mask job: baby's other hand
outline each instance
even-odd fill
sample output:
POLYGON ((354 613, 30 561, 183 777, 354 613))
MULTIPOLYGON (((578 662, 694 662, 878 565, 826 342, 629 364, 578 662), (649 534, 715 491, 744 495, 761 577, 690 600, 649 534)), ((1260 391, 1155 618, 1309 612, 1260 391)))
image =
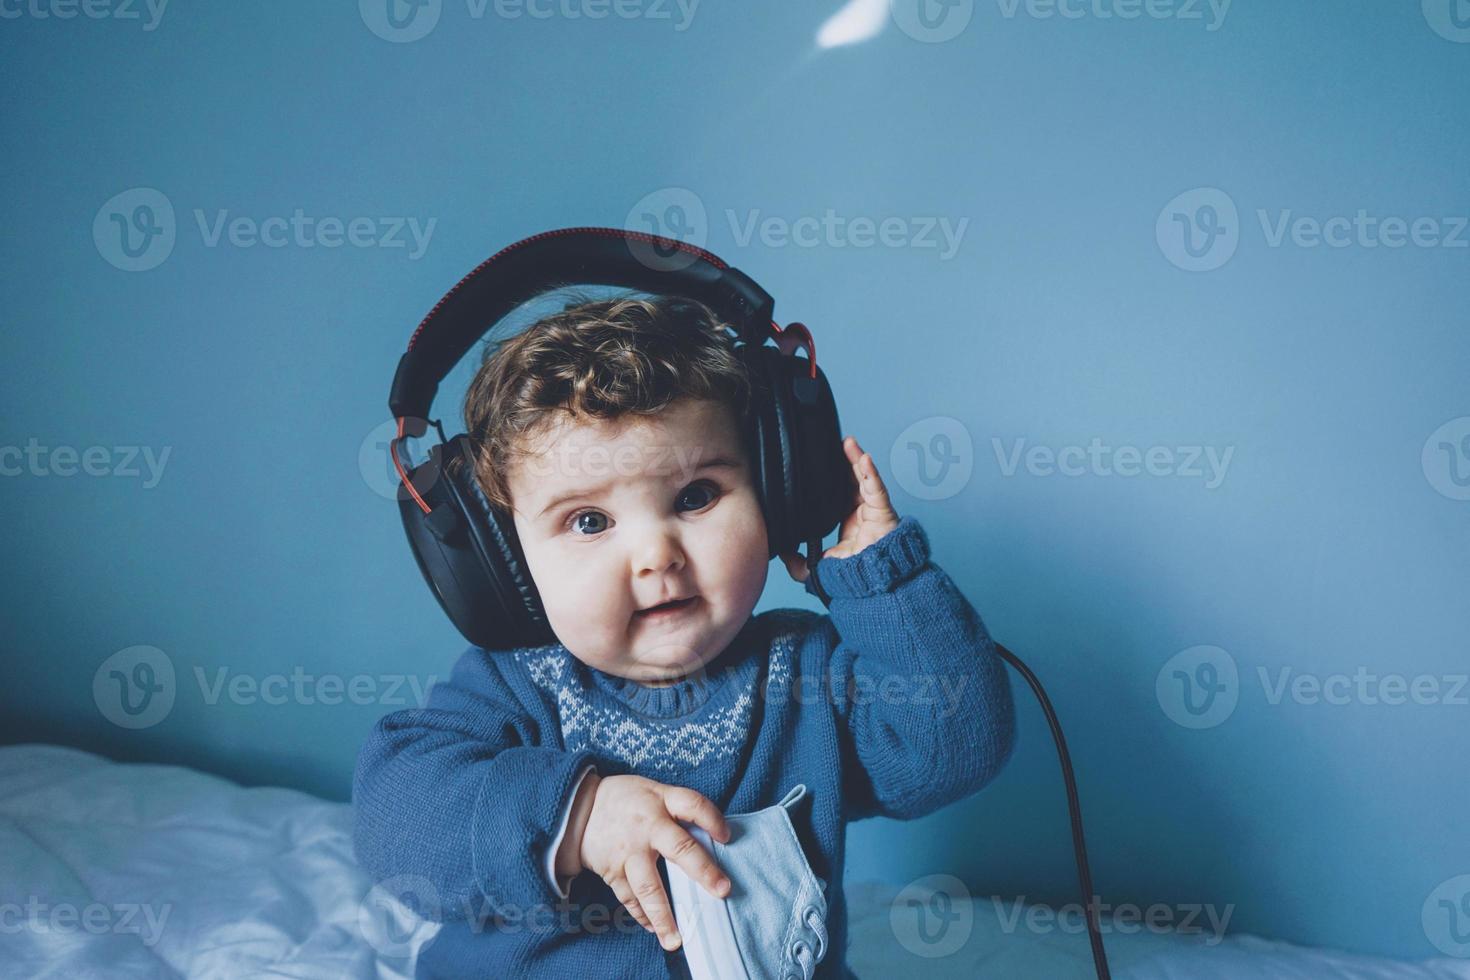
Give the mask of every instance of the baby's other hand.
POLYGON ((731 885, 714 860, 678 820, 696 824, 723 844, 731 838, 724 816, 708 798, 689 788, 666 785, 637 775, 614 775, 600 779, 580 845, 581 864, 599 874, 638 922, 657 935, 666 950, 677 949, 682 941, 656 865, 659 856, 674 862, 718 899, 729 894, 731 885))
MULTIPOLYGON (((850 557, 896 528, 900 519, 893 509, 883 482, 870 455, 862 450, 854 436, 846 436, 843 442, 844 451, 853 468, 858 488, 853 509, 842 522, 838 542, 823 552, 821 557, 850 557)), ((809 575, 805 556, 794 550, 780 555, 794 581, 805 582, 809 575)))

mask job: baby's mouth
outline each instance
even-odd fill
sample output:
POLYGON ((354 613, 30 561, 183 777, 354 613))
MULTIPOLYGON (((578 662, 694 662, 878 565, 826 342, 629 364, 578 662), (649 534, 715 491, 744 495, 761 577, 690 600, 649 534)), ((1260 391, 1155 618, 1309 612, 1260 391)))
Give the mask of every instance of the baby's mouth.
POLYGON ((699 596, 695 595, 684 599, 669 602, 645 609, 636 611, 635 615, 640 618, 656 619, 675 616, 688 609, 692 608, 699 600, 699 596))

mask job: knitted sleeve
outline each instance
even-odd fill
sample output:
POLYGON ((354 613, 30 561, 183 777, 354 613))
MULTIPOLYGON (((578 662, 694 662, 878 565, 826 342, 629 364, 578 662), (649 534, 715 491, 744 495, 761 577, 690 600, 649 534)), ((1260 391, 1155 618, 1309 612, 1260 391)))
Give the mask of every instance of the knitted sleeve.
MULTIPOLYGON (((832 703, 838 717, 850 820, 878 815, 901 819, 914 819, 974 793, 994 778, 1009 760, 1015 741, 1014 705, 1007 672, 980 617, 947 574, 931 562, 928 537, 915 517, 904 516, 897 527, 853 556, 819 559, 815 573, 830 599, 829 614, 820 625, 833 645, 828 670, 832 703)), ((805 591, 817 595, 810 577, 805 591)))
POLYGON ((593 759, 588 751, 571 752, 539 744, 541 728, 517 703, 485 650, 472 646, 457 662, 449 680, 432 686, 426 706, 394 712, 378 720, 359 754, 353 780, 354 852, 359 863, 378 883, 394 877, 418 898, 420 916, 437 921, 480 917, 492 912, 507 916, 545 905, 554 907, 561 890, 548 873, 547 853, 562 831, 566 805, 574 786, 593 759))

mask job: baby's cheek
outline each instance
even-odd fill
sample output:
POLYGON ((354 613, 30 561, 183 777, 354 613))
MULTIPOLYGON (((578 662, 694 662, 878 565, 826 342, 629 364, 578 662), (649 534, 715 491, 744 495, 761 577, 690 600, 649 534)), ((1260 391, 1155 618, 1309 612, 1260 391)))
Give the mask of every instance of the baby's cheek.
POLYGON ((719 550, 726 578, 739 582, 743 592, 753 590, 758 593, 764 584, 769 560, 767 532, 758 504, 752 498, 746 505, 733 511, 725 528, 719 550))
MULTIPOLYGON (((609 576, 595 560, 588 559, 579 561, 555 561, 546 568, 545 578, 552 592, 556 594, 559 605, 586 610, 596 606, 609 589, 609 576)), ((538 589, 543 577, 538 575, 538 589)))
POLYGON ((731 550, 732 555, 739 555, 744 561, 757 554, 764 560, 768 551, 767 528, 758 502, 753 493, 741 495, 737 506, 733 507, 726 531, 728 539, 727 545, 731 550))
POLYGON ((543 550, 536 554, 527 553, 527 563, 543 603, 549 613, 554 614, 576 607, 579 593, 585 593, 590 574, 586 563, 565 560, 560 556, 543 550))

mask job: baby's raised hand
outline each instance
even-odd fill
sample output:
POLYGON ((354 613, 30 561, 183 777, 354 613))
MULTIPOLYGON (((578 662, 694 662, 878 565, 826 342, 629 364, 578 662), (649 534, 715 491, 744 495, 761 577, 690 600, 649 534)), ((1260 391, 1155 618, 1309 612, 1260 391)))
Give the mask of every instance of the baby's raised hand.
POLYGON ((682 941, 656 865, 659 855, 678 864, 693 880, 697 880, 716 898, 725 898, 731 885, 711 856, 678 820, 698 825, 723 844, 731 838, 723 815, 709 799, 692 789, 662 784, 637 775, 613 775, 599 779, 580 845, 580 863, 600 876, 639 923, 657 935, 665 950, 677 949, 682 941))
MULTIPOLYGON (((843 441, 844 452, 852 466, 858 488, 853 501, 853 508, 842 521, 837 542, 822 553, 821 557, 851 557, 898 526, 900 519, 893 508, 884 484, 870 455, 862 450, 854 436, 846 436, 843 441)), ((780 555, 794 581, 805 582, 809 575, 805 556, 794 550, 780 555)))

